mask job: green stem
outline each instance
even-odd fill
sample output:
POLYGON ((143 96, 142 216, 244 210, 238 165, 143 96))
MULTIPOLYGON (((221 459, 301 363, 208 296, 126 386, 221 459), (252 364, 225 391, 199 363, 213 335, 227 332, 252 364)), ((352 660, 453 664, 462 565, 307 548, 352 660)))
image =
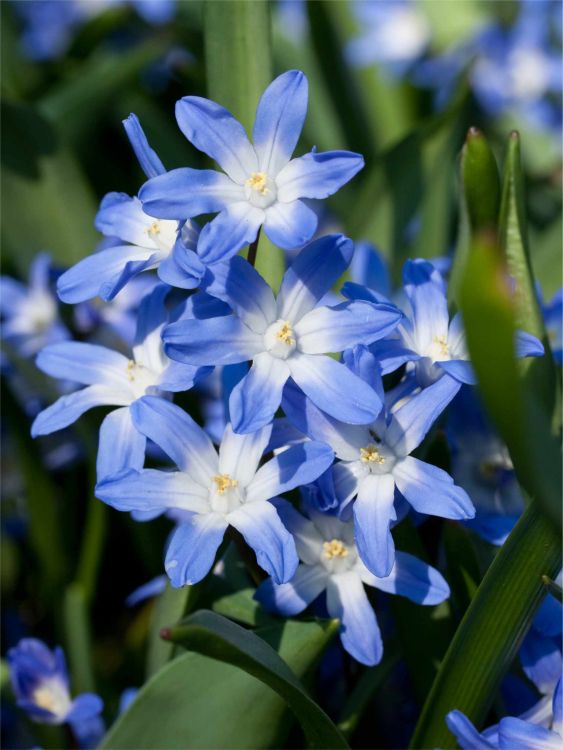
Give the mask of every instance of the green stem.
POLYGON ((452 641, 443 661, 412 738, 410 748, 454 748, 455 742, 445 723, 445 714, 454 709, 460 710, 479 727, 485 720, 501 681, 516 655, 546 591, 542 576, 554 577, 561 567, 562 561, 560 534, 532 502, 527 508, 487 572, 452 641))

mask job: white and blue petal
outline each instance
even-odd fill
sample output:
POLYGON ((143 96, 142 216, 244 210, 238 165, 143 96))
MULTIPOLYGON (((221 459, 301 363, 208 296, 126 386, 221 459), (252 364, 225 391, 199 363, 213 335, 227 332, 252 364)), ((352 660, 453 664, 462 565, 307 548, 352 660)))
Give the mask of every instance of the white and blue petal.
POLYGON ((382 408, 381 400, 372 388, 342 364, 327 356, 296 353, 287 361, 292 378, 317 407, 339 420, 352 424, 366 424, 375 420, 382 408))
POLYGON ((276 245, 285 249, 291 249, 302 245, 309 241, 317 229, 318 221, 317 214, 301 200, 297 200, 286 203, 277 202, 265 209, 264 231, 270 240, 276 245))
POLYGON ((390 474, 371 474, 360 480, 358 488, 358 495, 354 503, 353 511, 354 515, 354 532, 356 543, 360 557, 370 572, 379 577, 389 576, 395 561, 395 549, 390 529, 392 523, 397 517, 394 506, 394 480, 390 474))
POLYGON ((243 247, 253 242, 256 238, 260 227, 264 221, 265 215, 263 210, 255 207, 246 201, 239 201, 230 204, 225 208, 211 221, 206 224, 201 231, 198 243, 198 253, 203 262, 210 264, 230 258, 234 255, 243 247))
POLYGON ((363 582, 387 593, 404 596, 416 603, 424 605, 436 605, 446 600, 450 594, 449 586, 443 577, 436 569, 413 556, 404 552, 396 551, 395 556, 395 563, 389 576, 383 577, 374 576, 368 571, 360 571, 363 582))
POLYGON ((227 423, 223 436, 219 452, 219 473, 228 475, 235 479, 245 488, 255 476, 261 458, 269 442, 273 426, 270 424, 249 434, 241 435, 234 432, 231 425, 227 423))
POLYGON ((179 168, 153 178, 148 181, 142 186, 139 195, 144 211, 151 216, 167 219, 185 220, 199 215, 218 212, 230 204, 243 200, 245 196, 243 188, 221 173, 213 170, 200 170, 188 168, 179 168))
POLYGON ((561 750, 562 737, 558 734, 544 727, 532 724, 515 717, 504 717, 499 723, 499 750, 561 750))
POLYGON ((374 666, 381 660, 383 653, 383 646, 379 629, 375 615, 370 605, 359 576, 355 572, 351 572, 335 576, 329 579, 327 587, 327 608, 330 616, 340 620, 340 638, 345 649, 358 661, 368 666, 374 666))
POLYGON ((181 131, 193 145, 216 161, 232 180, 242 185, 249 176, 258 169, 258 161, 255 150, 249 141, 243 127, 226 109, 212 101, 201 97, 187 96, 176 103, 176 118, 181 131))
POLYGON ((224 517, 216 513, 209 513, 204 515, 195 515, 184 523, 180 524, 173 534, 166 553, 165 568, 173 586, 177 588, 197 583, 205 577, 213 565, 217 550, 223 538, 228 525, 224 517))
POLYGON ((249 546, 255 551, 258 564, 272 577, 275 583, 284 583, 290 580, 295 573, 299 562, 293 538, 283 524, 273 505, 267 502, 248 502, 229 514, 228 520, 242 535, 249 546))
POLYGON ((360 344, 368 345, 375 340, 391 333, 403 317, 401 312, 392 305, 378 305, 362 301, 348 301, 333 307, 318 307, 308 313, 297 322, 294 329, 298 339, 300 351, 309 354, 320 354, 330 352, 339 352, 360 344))
POLYGON ((254 357, 252 365, 249 371, 232 390, 229 400, 229 413, 234 430, 238 433, 248 433, 258 429, 271 422, 281 402, 284 385, 289 377, 289 368, 283 360, 273 357, 267 352, 263 352, 254 357))
POLYGON ((293 446, 273 457, 259 469, 247 488, 247 499, 248 503, 269 499, 315 480, 319 476, 331 465, 334 457, 333 451, 329 446, 314 441, 310 441, 293 446))
POLYGON ((262 337, 251 330, 239 319, 233 316, 225 316, 203 320, 185 319, 171 324, 164 329, 163 336, 166 354, 172 359, 192 365, 222 365, 235 364, 251 359, 264 349, 262 337))
POLYGON ((139 470, 143 467, 145 454, 146 437, 137 430, 133 424, 129 407, 122 407, 113 411, 104 418, 100 428, 96 468, 98 481, 127 469, 139 470))
POLYGON ((119 352, 102 346, 83 342, 70 341, 53 344, 44 348, 37 357, 36 364, 39 369, 52 377, 75 382, 86 385, 104 384, 126 389, 128 384, 127 369, 129 360, 119 352))
POLYGON ((106 385, 93 385, 61 397, 53 404, 38 414, 31 427, 31 433, 33 437, 50 434, 72 424, 84 413, 93 407, 105 405, 125 406, 131 402, 131 396, 126 390, 119 390, 106 385))
POLYGON ((107 237, 114 237, 140 247, 156 248, 156 244, 152 241, 149 230, 154 221, 144 211, 141 201, 136 197, 131 197, 123 193, 109 193, 103 198, 95 220, 95 225, 98 230, 107 237))
POLYGON ((448 335, 449 319, 445 286, 442 276, 430 262, 418 259, 406 262, 403 271, 403 279, 406 293, 412 306, 415 331, 419 353, 426 350, 431 344, 434 337, 447 339, 448 335))
POLYGON ((270 577, 258 587, 254 597, 266 610, 277 613, 286 617, 293 616, 301 612, 325 590, 327 583, 327 572, 322 565, 306 565, 300 564, 290 582, 276 585, 270 577))
POLYGON ((469 719, 460 711, 455 710, 448 713, 445 720, 450 731, 456 738, 460 746, 464 750, 495 750, 498 746, 488 741, 484 736, 479 733, 469 719))
POLYGON ((301 71, 291 70, 277 77, 265 90, 258 105, 253 132, 254 147, 258 158, 258 170, 275 176, 287 164, 297 144, 306 116, 308 100, 308 80, 301 71))
POLYGON ((211 440, 202 428, 185 412, 178 406, 156 396, 145 396, 130 406, 133 422, 137 429, 162 448, 182 471, 187 472, 200 486, 207 487, 211 482, 211 478, 218 472, 218 457, 211 440))
POLYGON ((475 517, 475 508, 465 490, 455 484, 449 474, 437 467, 410 456, 408 456, 396 464, 393 470, 393 475, 398 489, 408 502, 417 512, 452 519, 469 519, 475 517))
POLYGON ((364 167, 364 158, 359 154, 346 151, 317 152, 313 151, 288 163, 277 176, 276 181, 278 188, 278 199, 283 202, 290 202, 300 198, 323 199, 333 194, 357 174, 364 167))
POLYGON ((311 311, 347 268, 353 255, 353 242, 341 234, 326 236, 312 242, 300 252, 284 275, 278 297, 278 309, 280 317, 295 322, 311 311))

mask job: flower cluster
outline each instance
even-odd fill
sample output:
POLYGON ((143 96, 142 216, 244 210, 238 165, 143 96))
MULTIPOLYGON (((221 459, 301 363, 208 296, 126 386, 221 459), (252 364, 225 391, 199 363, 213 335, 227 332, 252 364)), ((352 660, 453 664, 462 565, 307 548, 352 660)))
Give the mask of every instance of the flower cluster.
MULTIPOLYGON (((286 271, 277 296, 249 261, 235 254, 245 245, 257 242, 261 227, 280 248, 303 246, 315 232, 318 220, 308 201, 331 195, 363 167, 362 157, 348 152, 310 153, 291 159, 307 112, 307 80, 300 71, 289 71, 270 84, 258 106, 251 145, 241 125, 222 106, 198 97, 184 97, 176 106, 178 125, 191 142, 218 162, 225 173, 187 168, 166 171, 133 114, 125 122, 126 131, 148 179, 135 198, 114 192, 103 198, 96 224, 111 242, 60 276, 57 287, 61 300, 78 304, 97 296, 110 301, 142 272, 156 268, 161 281, 140 301, 135 338, 129 355, 94 343, 66 341, 49 344, 38 353, 37 366, 50 376, 83 384, 85 388, 66 394, 36 417, 31 431, 36 437, 64 428, 93 406, 118 406, 103 419, 99 439, 96 496, 118 510, 133 512, 140 519, 168 512, 178 523, 166 549, 165 569, 174 587, 195 584, 209 573, 227 528, 237 529, 255 553, 258 564, 270 577, 256 593, 263 605, 284 614, 296 614, 326 591, 328 612, 341 620, 342 643, 361 663, 376 664, 382 657, 381 637, 362 584, 432 605, 447 599, 449 588, 439 572, 394 546, 392 527, 413 509, 418 515, 468 520, 476 514, 470 497, 445 471, 412 455, 463 385, 474 383, 459 315, 449 321, 444 278, 433 264, 424 260, 409 261, 404 268, 404 310, 357 280, 344 284, 340 298, 330 298, 331 289, 351 264, 355 245, 343 235, 327 235, 304 245, 286 271), (214 369, 235 370, 228 391, 221 394, 226 409, 219 448, 185 411, 171 401, 172 394, 195 387, 214 369), (317 502, 305 502, 305 517, 279 495, 317 482, 317 502), (161 449, 178 470, 143 468, 147 440, 161 449), (393 388, 385 392, 382 377, 403 368, 393 388), (192 219, 208 213, 218 214, 200 230, 192 219)), ((543 347, 532 335, 521 333, 517 341, 521 356, 542 356, 543 347)))

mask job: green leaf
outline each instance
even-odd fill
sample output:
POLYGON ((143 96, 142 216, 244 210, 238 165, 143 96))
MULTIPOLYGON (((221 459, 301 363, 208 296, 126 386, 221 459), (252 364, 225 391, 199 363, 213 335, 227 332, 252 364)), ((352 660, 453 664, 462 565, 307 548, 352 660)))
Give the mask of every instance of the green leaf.
POLYGON ((93 224, 96 208, 96 201, 79 167, 69 152, 60 146, 56 131, 33 107, 3 101, 2 173, 1 180, 3 199, 2 243, 4 250, 11 258, 22 274, 26 274, 32 258, 41 250, 48 250, 56 262, 64 266, 72 264, 91 252, 98 240, 93 224))
POLYGON ((254 598, 255 589, 251 588, 246 588, 239 591, 221 596, 214 600, 212 607, 213 611, 219 614, 249 626, 254 626, 262 625, 273 619, 263 610, 258 602, 254 598))
POLYGON ((471 227, 473 231, 477 231, 495 226, 499 212, 500 202, 500 180, 496 160, 486 139, 477 128, 471 127, 468 132, 461 156, 461 178, 471 227))
POLYGON ((95 690, 91 658, 91 642, 87 603, 84 591, 81 585, 73 582, 66 590, 64 600, 64 615, 66 644, 72 678, 72 687, 74 692, 90 692, 95 690))
MULTIPOLYGON (((270 5, 268 2, 256 2, 252 0, 209 0, 204 7, 205 58, 208 96, 227 108, 243 125, 251 133, 257 105, 260 97, 273 78, 271 51, 270 5)), ((260 236, 256 267, 276 291, 279 286, 285 266, 284 252, 272 244, 265 236, 260 236)))
POLYGON ((561 567, 561 537, 533 504, 527 508, 487 572, 449 647, 411 740, 410 748, 425 748, 438 747, 444 750, 455 747, 455 742, 445 723, 445 714, 454 709, 462 710, 479 729, 485 720, 503 677, 517 653, 545 593, 542 575, 553 577, 561 567))
POLYGON ((344 740, 323 712, 305 693, 298 680, 316 661, 337 630, 335 622, 278 622, 253 634, 209 612, 199 611, 174 631, 191 646, 209 655, 189 652, 171 661, 142 688, 129 708, 116 722, 102 743, 101 748, 220 748, 279 748, 289 727, 285 714, 286 700, 297 711, 308 730, 323 747, 346 747, 344 740), (266 642, 277 648, 277 654, 266 642))
POLYGON ((184 615, 192 599, 196 598, 197 594, 194 586, 188 586, 180 588, 174 588, 167 582, 166 589, 158 598, 153 609, 149 633, 149 640, 147 653, 146 672, 147 677, 154 675, 172 658, 175 648, 174 644, 163 640, 160 636, 161 631, 168 623, 180 620, 184 615))

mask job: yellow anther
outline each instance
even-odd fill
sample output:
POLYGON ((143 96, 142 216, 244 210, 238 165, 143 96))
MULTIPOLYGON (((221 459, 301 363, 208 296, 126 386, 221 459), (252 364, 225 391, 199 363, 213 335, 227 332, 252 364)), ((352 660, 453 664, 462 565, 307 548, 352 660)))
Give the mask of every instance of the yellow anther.
POLYGON ((127 376, 130 382, 133 382, 135 379, 135 370, 140 366, 132 360, 129 360, 127 364, 127 376))
POLYGON ((385 458, 381 455, 379 451, 373 444, 370 444, 364 448, 360 448, 360 460, 365 463, 373 463, 382 464, 385 462, 385 458))
POLYGON ((36 705, 41 708, 52 712, 56 712, 58 705, 51 691, 45 687, 38 687, 33 692, 33 700, 36 705))
POLYGON ((161 230, 160 223, 160 221, 156 220, 145 230, 149 235, 155 235, 160 234, 161 230))
POLYGON ((445 336, 434 336, 432 340, 434 344, 438 347, 440 354, 444 356, 449 356, 449 350, 447 341, 445 336))
POLYGON ((323 544, 323 549, 324 555, 327 559, 340 558, 346 557, 349 553, 349 552, 345 544, 341 540, 335 539, 330 540, 332 541, 325 541, 323 544))
POLYGON ((276 335, 278 339, 289 346, 294 345, 296 340, 293 337, 293 331, 292 327, 290 323, 285 321, 279 330, 276 335))
POLYGON ((250 176, 244 184, 262 195, 266 195, 269 193, 269 189, 267 186, 267 181, 268 177, 265 172, 252 172, 250 176))
POLYGON ((213 477, 213 480, 216 486, 218 494, 223 495, 225 491, 231 488, 234 488, 238 486, 238 480, 233 479, 227 474, 218 474, 213 477))

